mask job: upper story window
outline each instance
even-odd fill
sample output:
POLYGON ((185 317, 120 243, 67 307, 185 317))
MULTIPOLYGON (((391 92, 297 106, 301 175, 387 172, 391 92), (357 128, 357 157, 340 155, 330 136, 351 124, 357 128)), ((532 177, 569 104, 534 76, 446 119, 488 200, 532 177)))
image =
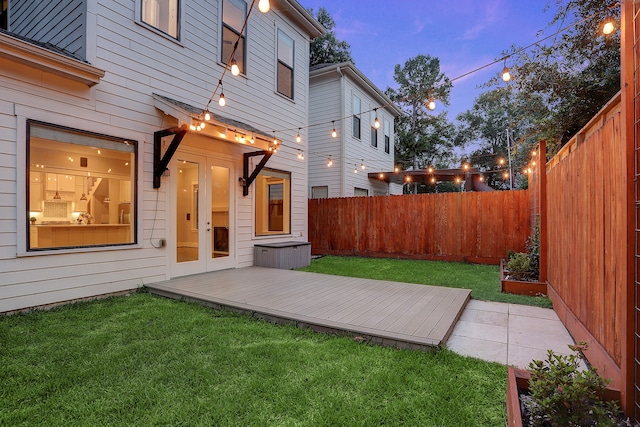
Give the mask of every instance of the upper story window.
POLYGON ((0 3, 0 29, 6 30, 10 29, 8 27, 8 0, 2 0, 0 3))
POLYGON ((222 35, 221 62, 230 65, 235 61, 239 68, 241 74, 245 74, 245 55, 246 49, 245 42, 246 30, 241 34, 246 17, 247 11, 247 4, 242 0, 223 0, 222 25, 222 35))
POLYGON ((178 40, 178 32, 179 0, 142 0, 142 21, 152 26, 178 40))
POLYGON ((353 137, 359 139, 361 138, 361 120, 360 116, 361 112, 361 100, 355 95, 353 95, 352 100, 353 127, 353 137))
POLYGON ((135 227, 137 142, 33 121, 27 121, 27 147, 28 165, 26 178, 28 193, 26 210, 30 221, 27 225, 28 251, 134 244, 136 239, 135 227))
POLYGON ((385 119, 384 122, 384 147, 385 153, 390 153, 390 123, 389 121, 385 119))
POLYGON ((290 37, 280 30, 278 30, 277 51, 278 56, 277 75, 277 91, 286 96, 293 99, 294 77, 294 40, 290 37))
POLYGON ((375 111, 371 111, 370 118, 370 127, 371 125, 370 132, 370 142, 372 147, 377 147, 378 145, 378 129, 376 129, 374 125, 377 114, 375 111))

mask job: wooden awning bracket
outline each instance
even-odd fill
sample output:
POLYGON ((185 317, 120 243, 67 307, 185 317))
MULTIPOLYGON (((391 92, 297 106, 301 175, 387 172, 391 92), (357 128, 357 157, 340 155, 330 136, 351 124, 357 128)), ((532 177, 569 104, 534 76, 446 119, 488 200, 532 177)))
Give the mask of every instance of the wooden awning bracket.
POLYGON ((258 175, 265 165, 273 153, 265 150, 260 150, 262 151, 251 152, 243 154, 243 175, 240 179, 243 186, 243 196, 247 196, 249 193, 249 188, 258 175), (262 155, 263 157, 259 163, 255 168, 249 176, 249 158, 262 155))
POLYGON ((161 184, 161 178, 167 168, 170 161, 187 132, 187 125, 183 125, 182 127, 175 127, 154 132, 154 142, 153 163, 154 167, 153 176, 153 188, 156 189, 160 188, 161 184), (175 135, 163 156, 161 152, 162 148, 162 138, 171 135, 175 135))

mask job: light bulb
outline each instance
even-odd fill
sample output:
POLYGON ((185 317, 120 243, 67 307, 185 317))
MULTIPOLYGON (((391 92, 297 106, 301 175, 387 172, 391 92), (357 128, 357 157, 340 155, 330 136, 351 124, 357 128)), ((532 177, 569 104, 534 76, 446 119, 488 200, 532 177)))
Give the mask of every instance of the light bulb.
POLYGON ((361 163, 361 169, 364 170, 365 170, 365 166, 364 163, 361 163))
POLYGON ((209 111, 206 111, 205 116, 205 120, 208 121, 211 119, 211 115, 209 111))
POLYGON ((193 124, 190 125, 190 130, 194 131, 196 130, 196 126, 193 124))
POLYGON ((237 76, 240 74, 240 70, 235 59, 232 59, 231 62, 231 71, 232 75, 237 76))
POLYGON ((301 142, 300 127, 299 130, 296 136, 296 142, 299 143, 301 142))
POLYGON ((603 25, 602 31, 604 35, 610 35, 615 29, 615 23, 612 18, 607 18, 607 19, 603 25))
POLYGON ((427 107, 429 110, 433 110, 437 107, 436 106, 435 102, 433 98, 430 98, 428 104, 427 103, 427 107))
POLYGON ((354 173, 357 174, 358 172, 357 168, 354 164, 354 173))
POLYGON ((374 128, 378 129, 380 126, 380 122, 377 116, 376 116, 374 120, 374 128))
POLYGON ((202 122, 201 121, 200 126, 203 130, 205 128, 205 124, 206 123, 202 122))
POLYGON ((337 136, 337 132, 335 128, 333 128, 332 131, 331 136, 334 138, 338 137, 337 136))
POLYGON ((221 92, 219 100, 219 104, 222 108, 223 107, 226 105, 226 101, 225 98, 224 93, 221 92))
POLYGON ((259 10, 263 13, 267 13, 270 9, 270 4, 269 0, 260 0, 258 4, 258 6, 259 10))
POLYGON ((510 81, 511 79, 511 75, 508 67, 505 66, 503 69, 502 76, 502 80, 506 82, 510 81))

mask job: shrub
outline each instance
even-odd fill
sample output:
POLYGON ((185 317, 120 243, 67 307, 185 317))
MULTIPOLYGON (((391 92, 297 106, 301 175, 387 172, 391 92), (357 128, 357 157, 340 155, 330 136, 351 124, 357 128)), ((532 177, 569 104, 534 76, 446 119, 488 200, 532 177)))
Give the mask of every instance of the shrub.
POLYGON ((529 237, 526 243, 526 248, 528 252, 530 260, 530 267, 529 269, 533 276, 537 279, 539 278, 540 258, 540 229, 539 222, 536 222, 534 229, 534 233, 529 237))
POLYGON ((580 361, 584 359, 583 351, 588 348, 585 342, 581 341, 577 346, 569 346, 575 354, 567 355, 554 354, 553 350, 548 350, 546 361, 534 360, 529 365, 532 372, 529 382, 529 389, 532 399, 528 404, 534 426, 611 426, 616 425, 612 414, 617 414, 619 410, 615 403, 602 401, 600 397, 609 383, 598 374, 596 369, 590 367, 585 370, 580 370, 580 361))
POLYGON ((529 254, 520 252, 515 252, 509 257, 507 264, 507 270, 509 271, 509 275, 516 279, 520 279, 525 277, 528 275, 530 268, 530 259, 529 254))

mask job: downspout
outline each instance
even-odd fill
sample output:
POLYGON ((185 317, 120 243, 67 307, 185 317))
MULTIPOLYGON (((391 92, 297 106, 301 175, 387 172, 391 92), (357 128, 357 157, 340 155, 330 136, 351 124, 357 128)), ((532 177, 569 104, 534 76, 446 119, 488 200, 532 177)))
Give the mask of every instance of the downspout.
MULTIPOLYGON (((340 157, 341 155, 340 168, 340 180, 341 184, 340 193, 340 197, 345 197, 346 181, 346 142, 344 132, 343 120, 340 120, 339 133, 341 141, 340 142, 341 146, 340 157)), ((346 100, 345 85, 345 79, 340 67, 338 65, 336 72, 340 75, 341 79, 341 93, 340 118, 343 118, 345 113, 345 104, 346 100)))

